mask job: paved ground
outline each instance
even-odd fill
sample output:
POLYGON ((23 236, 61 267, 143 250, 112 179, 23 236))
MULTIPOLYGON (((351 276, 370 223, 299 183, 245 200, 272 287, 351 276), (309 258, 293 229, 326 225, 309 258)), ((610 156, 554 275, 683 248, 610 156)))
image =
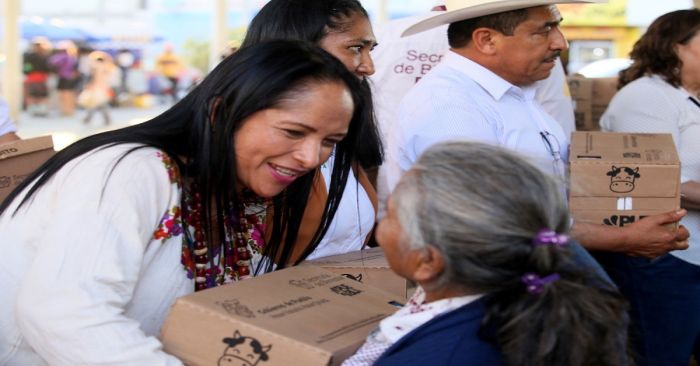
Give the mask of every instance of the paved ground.
POLYGON ((53 135, 55 149, 58 150, 83 137, 96 133, 140 123, 157 115, 167 109, 170 105, 156 105, 148 108, 121 107, 109 109, 112 122, 109 126, 105 126, 101 114, 96 112, 89 124, 82 123, 87 112, 79 110, 72 116, 68 117, 60 116, 58 112, 54 112, 47 117, 35 117, 26 112, 22 112, 17 122, 18 133, 21 138, 28 138, 46 135, 53 135))

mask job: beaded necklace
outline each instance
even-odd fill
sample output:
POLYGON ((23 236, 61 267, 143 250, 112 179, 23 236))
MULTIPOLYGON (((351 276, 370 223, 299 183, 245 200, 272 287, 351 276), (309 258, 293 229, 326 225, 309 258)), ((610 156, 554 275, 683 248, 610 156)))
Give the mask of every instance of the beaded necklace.
POLYGON ((183 244, 181 262, 185 268, 189 278, 194 278, 195 284, 195 291, 198 291, 247 278, 251 276, 251 267, 259 261, 264 245, 265 220, 267 208, 270 202, 249 191, 245 191, 239 196, 240 203, 237 208, 233 207, 228 214, 224 213, 223 232, 224 236, 218 239, 220 243, 208 244, 202 223, 202 197, 194 182, 188 190, 184 190, 184 200, 183 221, 188 227, 183 244))

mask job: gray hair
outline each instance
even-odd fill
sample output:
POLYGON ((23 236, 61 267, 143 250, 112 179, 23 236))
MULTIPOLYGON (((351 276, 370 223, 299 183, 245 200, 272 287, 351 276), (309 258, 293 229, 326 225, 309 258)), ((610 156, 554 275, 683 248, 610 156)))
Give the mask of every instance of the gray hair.
POLYGON ((437 286, 458 286, 472 290, 486 292, 517 284, 521 275, 527 271, 545 271, 552 266, 558 253, 550 248, 533 248, 532 239, 544 227, 562 233, 568 231, 568 216, 565 202, 555 181, 522 158, 501 148, 481 143, 467 142, 454 142, 436 145, 427 150, 407 174, 403 177, 393 193, 392 200, 405 236, 402 241, 415 250, 431 245, 440 250, 445 259, 445 269, 437 282, 437 286))

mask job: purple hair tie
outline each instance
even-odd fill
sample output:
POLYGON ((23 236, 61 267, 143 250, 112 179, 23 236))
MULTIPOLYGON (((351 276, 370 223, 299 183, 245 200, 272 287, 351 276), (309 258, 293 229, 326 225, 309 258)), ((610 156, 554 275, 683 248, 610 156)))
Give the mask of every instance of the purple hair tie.
POLYGON ((546 228, 539 231, 533 239, 533 244, 536 246, 552 245, 560 247, 566 245, 569 240, 569 236, 564 234, 559 234, 552 230, 547 228, 546 228))
POLYGON ((560 275, 556 273, 553 273, 545 277, 541 277, 534 273, 526 273, 521 277, 521 281, 526 285, 526 289, 528 293, 533 294, 539 294, 543 292, 544 286, 556 281, 560 279, 560 275))

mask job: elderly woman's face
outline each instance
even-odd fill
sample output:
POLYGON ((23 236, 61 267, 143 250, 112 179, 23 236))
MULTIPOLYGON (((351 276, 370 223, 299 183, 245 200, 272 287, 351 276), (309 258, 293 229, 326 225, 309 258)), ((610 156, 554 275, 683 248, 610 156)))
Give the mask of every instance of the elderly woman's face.
POLYGON ((346 135, 353 112, 353 100, 345 85, 335 82, 314 82, 284 100, 276 107, 257 112, 244 121, 234 137, 237 168, 238 186, 248 188, 260 196, 269 198, 277 195, 299 177, 318 167, 328 159, 336 143, 340 142, 346 135))
POLYGON ((681 70, 681 82, 683 86, 696 92, 700 92, 700 30, 684 45, 680 43, 677 47, 678 56, 682 63, 681 70))
POLYGON ((387 203, 387 212, 383 219, 379 222, 375 235, 377 241, 382 248, 386 258, 392 270, 402 277, 412 279, 413 273, 409 268, 411 267, 410 250, 401 241, 404 235, 403 230, 400 224, 397 213, 396 206, 391 197, 387 203))
POLYGON ((333 31, 325 36, 320 42, 319 46, 337 58, 352 72, 360 78, 362 78, 372 75, 375 71, 370 52, 377 43, 368 19, 361 13, 355 12, 346 19, 343 19, 345 29, 340 32, 333 31))

